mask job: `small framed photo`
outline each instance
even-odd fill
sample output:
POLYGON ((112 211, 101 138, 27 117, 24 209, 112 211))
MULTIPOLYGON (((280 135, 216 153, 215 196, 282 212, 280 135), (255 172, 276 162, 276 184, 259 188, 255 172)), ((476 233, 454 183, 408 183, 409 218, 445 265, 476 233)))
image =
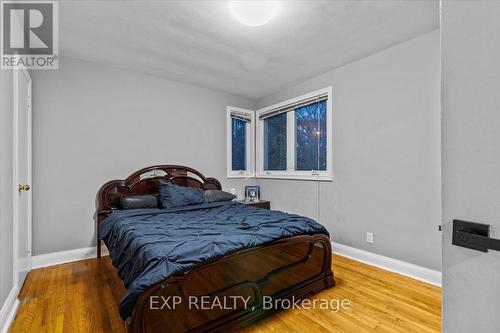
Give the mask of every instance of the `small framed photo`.
POLYGON ((256 201, 260 201, 260 186, 245 186, 245 201, 256 202, 256 201))

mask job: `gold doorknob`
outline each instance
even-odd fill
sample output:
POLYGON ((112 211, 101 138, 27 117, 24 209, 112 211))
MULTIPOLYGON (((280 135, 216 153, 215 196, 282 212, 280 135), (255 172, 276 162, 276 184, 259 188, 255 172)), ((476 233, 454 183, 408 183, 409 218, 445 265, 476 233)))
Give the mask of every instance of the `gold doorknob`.
POLYGON ((21 191, 29 191, 30 189, 30 185, 24 184, 26 185, 21 185, 20 183, 18 189, 21 193, 21 191))

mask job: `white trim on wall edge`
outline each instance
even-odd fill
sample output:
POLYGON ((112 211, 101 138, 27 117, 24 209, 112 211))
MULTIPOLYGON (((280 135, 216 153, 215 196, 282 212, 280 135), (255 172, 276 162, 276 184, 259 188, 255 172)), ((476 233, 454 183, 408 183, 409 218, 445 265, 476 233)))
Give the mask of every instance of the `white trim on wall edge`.
POLYGON ((355 248, 341 244, 332 242, 333 253, 361 262, 370 265, 374 266, 412 278, 435 286, 442 287, 442 273, 431 269, 406 262, 355 248))
POLYGON ((17 297, 18 293, 15 287, 13 287, 6 299, 0 310, 0 333, 7 333, 15 317, 19 305, 19 301, 17 297))
MULTIPOLYGON (((88 247, 90 248, 85 248, 63 251, 33 256, 32 259, 32 267, 33 269, 67 263, 82 260, 94 258, 97 256, 96 247, 88 247)), ((105 256, 109 254, 107 249, 104 245, 102 248, 102 256, 105 256)))

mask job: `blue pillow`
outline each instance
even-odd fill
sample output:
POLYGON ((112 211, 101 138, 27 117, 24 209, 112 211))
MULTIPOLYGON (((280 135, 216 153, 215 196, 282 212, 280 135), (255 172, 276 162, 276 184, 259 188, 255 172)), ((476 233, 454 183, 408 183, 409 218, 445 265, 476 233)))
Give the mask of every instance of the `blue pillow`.
POLYGON ((169 182, 160 181, 160 187, 159 196, 161 208, 167 208, 167 209, 192 205, 200 204, 204 203, 203 189, 179 186, 169 182))

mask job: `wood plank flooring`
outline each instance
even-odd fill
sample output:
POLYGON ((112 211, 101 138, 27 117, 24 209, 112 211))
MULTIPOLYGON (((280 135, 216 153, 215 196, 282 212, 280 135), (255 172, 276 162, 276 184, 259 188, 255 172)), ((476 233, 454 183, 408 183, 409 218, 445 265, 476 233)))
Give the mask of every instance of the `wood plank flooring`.
MULTIPOLYGON (((245 333, 266 332, 439 332, 441 323, 441 289, 436 287, 390 272, 336 255, 333 258, 333 271, 336 278, 337 286, 310 298, 349 299, 351 303, 350 309, 333 312, 329 309, 317 309, 313 310, 293 309, 280 312, 240 331, 245 333)), ((26 332, 126 332, 126 327, 118 314, 119 301, 125 291, 109 258, 105 256, 102 260, 93 259, 33 270, 28 276, 19 297, 21 303, 16 317, 10 329, 11 333, 26 332)))

